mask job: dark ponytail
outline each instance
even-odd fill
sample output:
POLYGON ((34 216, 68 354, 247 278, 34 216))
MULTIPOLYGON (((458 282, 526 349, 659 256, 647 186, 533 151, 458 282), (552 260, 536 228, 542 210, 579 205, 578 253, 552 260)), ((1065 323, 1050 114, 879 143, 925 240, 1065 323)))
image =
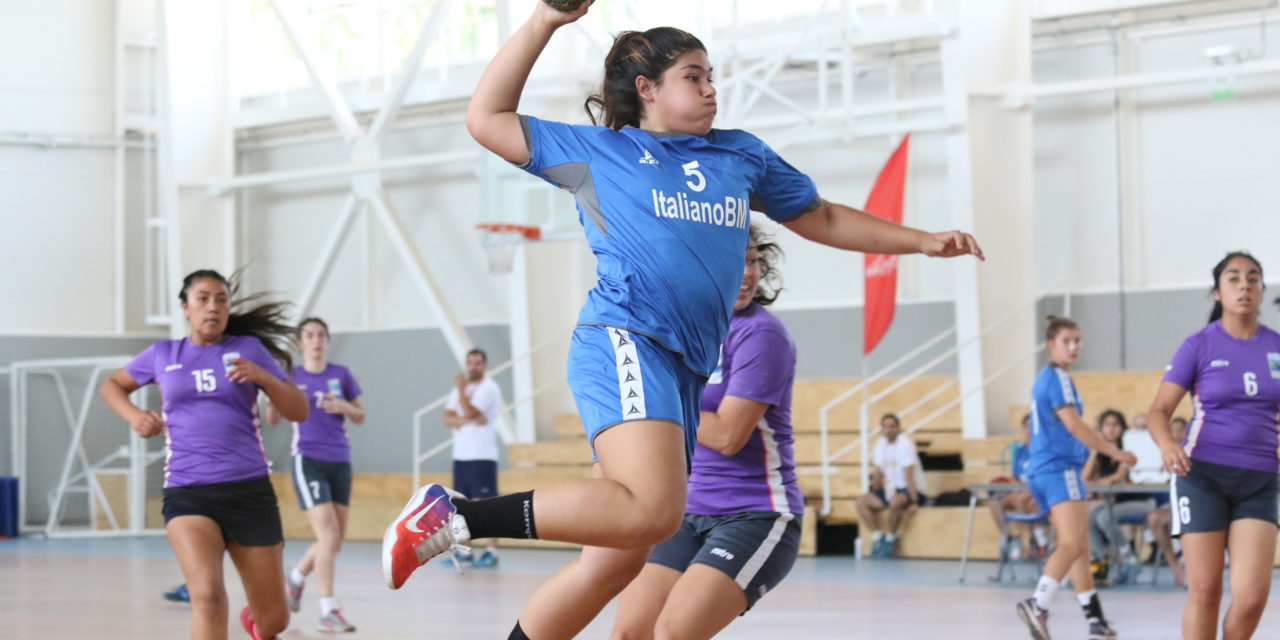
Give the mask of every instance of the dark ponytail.
POLYGON ((707 51, 702 42, 691 34, 673 27, 657 27, 643 32, 625 31, 617 35, 606 57, 604 78, 600 93, 588 97, 583 106, 594 125, 603 121, 604 126, 617 130, 626 126, 639 127, 643 111, 643 105, 635 85, 636 77, 641 76, 660 84, 662 74, 673 65, 678 57, 690 51, 707 51), (599 112, 600 121, 594 108, 599 112))
POLYGON ((285 371, 292 371, 292 358, 289 351, 296 346, 297 327, 287 320, 290 303, 265 300, 269 294, 262 292, 238 298, 241 271, 237 271, 228 279, 215 270, 203 269, 192 272, 185 277, 179 299, 183 302, 187 302, 187 291, 196 280, 211 279, 224 283, 228 290, 231 311, 224 334, 229 335, 251 336, 259 339, 274 359, 282 365, 285 371))
MULTIPOLYGON (((1218 291, 1220 279, 1228 264, 1231 260, 1238 257, 1247 259, 1253 262, 1258 269, 1260 278, 1262 274, 1262 268, 1259 261, 1249 253, 1245 251, 1235 251, 1227 254, 1212 270, 1213 280, 1213 286, 1212 291, 1218 291)), ((1224 311, 1223 304, 1219 301, 1215 300, 1213 308, 1209 317, 1208 325, 1218 321, 1222 318, 1224 311)), ((1278 298, 1276 303, 1280 304, 1280 298, 1278 298)))

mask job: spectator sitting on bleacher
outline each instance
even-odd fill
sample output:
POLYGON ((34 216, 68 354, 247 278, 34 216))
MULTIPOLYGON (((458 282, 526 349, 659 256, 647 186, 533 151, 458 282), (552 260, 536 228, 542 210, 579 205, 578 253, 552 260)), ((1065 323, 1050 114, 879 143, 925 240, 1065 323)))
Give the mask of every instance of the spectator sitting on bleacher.
MULTIPOLYGON (((1172 519, 1172 512, 1170 503, 1166 501, 1147 516, 1147 534, 1151 536, 1150 540, 1154 543, 1151 556, 1147 559, 1147 564, 1156 564, 1156 553, 1161 554, 1173 573, 1175 586, 1185 586, 1186 582, 1185 568, 1177 554, 1180 550, 1179 541, 1172 538, 1170 530, 1172 519)), ((1184 441, 1187 429, 1187 422, 1184 418, 1176 417, 1170 420, 1170 426, 1174 439, 1180 443, 1184 441)), ((1144 464, 1140 453, 1139 466, 1144 464)), ((1166 473, 1165 481, 1169 480, 1166 473)))
POLYGON ((881 437, 874 449, 872 463, 884 473, 886 482, 883 491, 866 493, 858 499, 857 504, 861 524, 872 529, 873 545, 871 558, 891 558, 897 545, 897 537, 905 516, 915 511, 921 504, 924 479, 915 443, 908 437, 900 436, 901 425, 897 415, 887 414, 881 418, 881 437), (888 509, 888 532, 883 531, 879 524, 879 513, 888 509))
MULTIPOLYGON (((1091 506, 1089 516, 1090 545, 1095 568, 1095 579, 1107 578, 1113 550, 1117 552, 1119 562, 1117 582, 1124 583, 1131 581, 1137 574, 1139 563, 1127 538, 1120 528, 1120 522, 1137 517, 1144 517, 1156 508, 1156 500, 1149 495, 1139 494, 1117 494, 1110 509, 1104 501, 1091 506)), ((1143 457, 1134 449, 1143 440, 1152 442, 1145 431, 1132 433, 1127 448, 1124 443, 1127 426, 1123 414, 1113 409, 1107 409, 1100 414, 1098 430, 1103 439, 1138 456, 1138 465, 1144 465, 1143 457)), ((1130 469, 1102 453, 1092 452, 1084 468, 1085 483, 1112 485, 1139 481, 1132 478, 1130 469)), ((1158 455, 1153 459, 1158 467, 1160 459, 1158 455)))
MULTIPOLYGON (((1022 540, 1020 535, 1015 534, 1004 516, 1008 513, 1039 513, 1040 509, 1029 491, 1025 490, 1001 494, 988 502, 988 507, 1001 533, 1001 553, 1011 560, 1017 561, 1021 557, 1022 540)), ((1010 467, 1010 474, 993 480, 997 482, 1007 481, 1023 483, 1027 482, 1027 473, 1029 462, 1030 414, 1025 414, 1019 424, 1019 439, 1010 444, 1002 454, 1002 462, 1007 460, 1010 467)), ((1034 529, 1036 546, 1043 549, 1045 535, 1043 529, 1034 529)))

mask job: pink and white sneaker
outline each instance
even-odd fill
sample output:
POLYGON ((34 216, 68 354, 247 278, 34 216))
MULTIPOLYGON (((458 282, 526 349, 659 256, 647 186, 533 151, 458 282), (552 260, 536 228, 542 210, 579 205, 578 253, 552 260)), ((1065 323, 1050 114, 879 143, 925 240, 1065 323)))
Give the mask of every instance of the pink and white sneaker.
POLYGON ((256 625, 252 619, 251 608, 247 606, 240 612, 240 619, 243 626, 253 640, 278 640, 278 635, 271 638, 262 638, 257 631, 256 625))
POLYGON ((469 552, 470 533, 464 518, 458 514, 452 500, 465 498, 460 494, 440 485, 430 484, 418 489, 397 518, 386 528, 382 546, 382 566, 384 578, 389 588, 398 590, 417 568, 441 553, 457 551, 469 552))

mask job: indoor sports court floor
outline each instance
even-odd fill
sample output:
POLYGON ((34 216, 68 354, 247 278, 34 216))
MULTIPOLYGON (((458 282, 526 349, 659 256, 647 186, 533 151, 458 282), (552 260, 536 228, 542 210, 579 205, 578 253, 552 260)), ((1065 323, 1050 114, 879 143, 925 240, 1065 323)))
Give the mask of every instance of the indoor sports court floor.
MULTIPOLYGON (((956 583, 957 563, 950 561, 862 561, 827 556, 800 559, 788 579, 753 611, 719 636, 730 639, 880 640, 931 639, 966 640, 1023 639, 1029 636, 1013 612, 1013 604, 1031 590, 1029 582, 1004 587, 986 583, 993 565, 981 562, 970 565, 969 586, 956 583)), ((102 640, 185 637, 189 616, 184 605, 163 602, 159 595, 182 580, 164 538, 60 540, 0 540, 0 637, 43 640, 93 638, 102 640)), ((457 573, 434 564, 423 567, 401 591, 391 592, 382 585, 375 543, 349 543, 339 557, 339 597, 360 638, 505 639, 528 594, 543 578, 573 556, 567 551, 509 549, 503 552, 501 570, 457 573)), ((1103 590, 1104 606, 1124 640, 1165 640, 1178 636, 1178 621, 1185 591, 1143 586, 1103 590)), ((1056 602, 1052 630, 1057 638, 1083 638, 1086 630, 1073 596, 1063 591, 1056 602)), ((314 630, 316 598, 309 592, 284 639, 332 637, 314 630)), ((1275 637, 1280 631, 1280 609, 1274 586, 1272 601, 1260 624, 1258 638, 1275 637)), ((580 638, 607 638, 613 614, 612 606, 580 638)), ((229 591, 233 613, 244 605, 243 594, 228 563, 229 591)), ((294 561, 306 546, 301 540, 287 543, 286 562, 294 561)), ((1167 570, 1160 579, 1163 585, 1170 584, 1167 570)), ((243 636, 233 625, 231 639, 243 636)))

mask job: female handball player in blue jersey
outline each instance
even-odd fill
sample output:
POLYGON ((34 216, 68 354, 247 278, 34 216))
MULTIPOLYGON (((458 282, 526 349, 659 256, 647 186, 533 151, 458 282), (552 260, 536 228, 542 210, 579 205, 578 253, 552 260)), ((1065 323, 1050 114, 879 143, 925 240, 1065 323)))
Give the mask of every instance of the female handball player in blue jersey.
POLYGON ((1081 471, 1091 450, 1102 453, 1130 468, 1137 463, 1134 455, 1105 440, 1082 421, 1083 403, 1068 372, 1080 355, 1081 334, 1075 322, 1066 318, 1050 316, 1046 332, 1047 348, 1050 361, 1041 371, 1033 386, 1030 412, 1032 419, 1031 452, 1027 475, 1029 488, 1040 509, 1047 512, 1058 537, 1056 548, 1047 560, 1033 596, 1017 604, 1016 610, 1036 640, 1049 640, 1048 608, 1062 580, 1069 573, 1079 602, 1089 624, 1089 640, 1107 640, 1116 636, 1103 614, 1090 568, 1087 495, 1081 471))
POLYGON ((779 296, 776 266, 782 250, 753 225, 742 280, 718 367, 708 381, 702 405, 684 520, 676 535, 654 547, 642 572, 623 592, 612 638, 637 640, 657 636, 691 639, 711 638, 777 586, 791 569, 798 554, 804 502, 795 469, 794 436, 791 420, 792 387, 795 379, 796 347, 786 326, 765 308, 779 296))
POLYGON ((192 606, 191 639, 227 638, 228 599, 224 582, 224 556, 229 554, 241 578, 248 603, 239 619, 254 640, 274 639, 289 623, 283 568, 283 534, 277 499, 269 479, 269 465, 259 432, 256 401, 260 389, 289 420, 302 421, 308 417, 307 398, 284 373, 291 363, 286 347, 292 342, 294 328, 284 323, 284 305, 266 301, 244 309, 259 296, 235 300, 235 275, 230 281, 214 270, 199 270, 185 276, 179 296, 190 329, 187 338, 155 342, 110 376, 100 389, 108 408, 127 421, 135 433, 147 439, 164 433, 166 450, 163 501, 166 534, 188 585, 192 606), (162 414, 135 407, 128 395, 151 382, 158 386, 164 403, 162 414))
POLYGON ((1186 338, 1174 355, 1149 413, 1149 430, 1160 447, 1165 468, 1176 476, 1171 487, 1172 533, 1181 536, 1189 592, 1183 615, 1183 638, 1190 640, 1215 638, 1223 586, 1224 549, 1230 557, 1230 606, 1222 622, 1222 639, 1237 640, 1253 637, 1270 593, 1277 533, 1277 471, 1277 414, 1280 410, 1280 334, 1258 322, 1263 295, 1263 273, 1259 262, 1247 253, 1235 252, 1228 255, 1213 268, 1215 305, 1207 326, 1186 338), (1192 392, 1194 413, 1183 444, 1174 440, 1169 425, 1170 417, 1186 394, 1192 392))
POLYGON ((597 460, 593 478, 485 500, 453 501, 446 489, 432 484, 419 489, 384 534, 382 567, 389 586, 396 589, 427 559, 479 537, 534 537, 585 544, 582 556, 544 582, 527 604, 510 637, 547 640, 574 636, 643 569, 650 547, 670 537, 680 526, 685 508, 688 465, 695 441, 702 390, 715 366, 741 282, 751 208, 761 212, 808 239, 837 248, 891 254, 923 253, 934 256, 982 255, 973 237, 957 231, 932 234, 897 225, 851 208, 823 201, 810 178, 791 167, 757 138, 743 131, 712 129, 717 99, 705 46, 691 34, 667 27, 619 34, 606 58, 603 91, 586 102, 600 110, 605 126, 578 126, 542 120, 516 112, 529 72, 555 30, 584 16, 589 3, 564 12, 538 1, 530 19, 505 43, 486 69, 468 107, 466 127, 482 146, 534 175, 574 193, 589 246, 597 257, 598 282, 581 312, 570 348, 567 377, 597 460))

